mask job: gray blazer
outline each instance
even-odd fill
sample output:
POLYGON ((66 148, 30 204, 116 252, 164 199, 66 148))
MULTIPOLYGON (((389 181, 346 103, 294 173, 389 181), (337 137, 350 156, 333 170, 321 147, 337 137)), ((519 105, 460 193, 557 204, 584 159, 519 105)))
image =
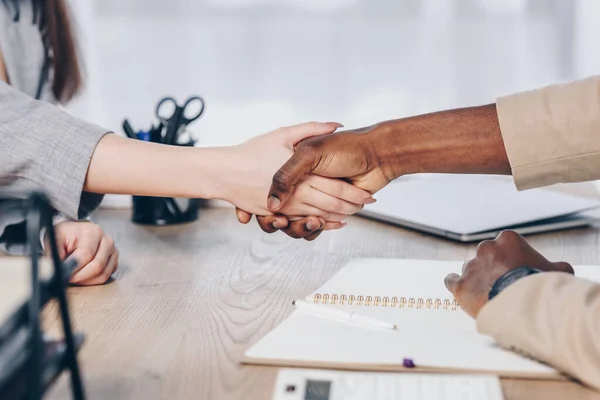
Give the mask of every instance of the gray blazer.
MULTIPOLYGON (((48 85, 44 86, 41 98, 46 101, 34 100, 44 56, 40 33, 33 21, 33 11, 30 1, 20 1, 19 20, 14 20, 14 9, 0 5, 0 46, 11 86, 0 81, 0 184, 2 190, 17 194, 24 191, 43 190, 48 195, 56 209, 63 214, 74 219, 84 218, 98 206, 102 199, 101 195, 83 192, 83 186, 91 157, 98 142, 108 130, 75 118, 47 101, 54 101, 48 85)), ((0 203, 0 236, 7 225, 16 223, 13 216, 0 203)))

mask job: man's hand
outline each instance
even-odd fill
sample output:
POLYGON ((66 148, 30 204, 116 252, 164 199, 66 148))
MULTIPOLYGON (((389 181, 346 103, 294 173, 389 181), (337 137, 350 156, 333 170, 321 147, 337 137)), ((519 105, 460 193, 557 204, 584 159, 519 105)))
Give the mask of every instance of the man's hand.
POLYGON ((375 193, 397 177, 391 170, 386 169, 381 159, 381 155, 374 142, 375 138, 374 132, 382 128, 377 125, 372 127, 311 138, 301 142, 296 146, 294 154, 274 176, 268 200, 268 207, 271 212, 276 212, 282 209, 294 192, 296 185, 309 173, 332 178, 342 178, 356 186, 371 193, 375 193))
POLYGON ((451 110, 380 123, 367 128, 306 139, 297 145, 294 154, 274 176, 269 195, 268 205, 269 211, 276 213, 282 209, 301 180, 308 173, 334 178, 343 178, 356 186, 373 194, 401 175, 416 173, 447 173, 510 174, 511 170, 502 137, 495 104, 485 106, 451 110))
MULTIPOLYGON (((273 233, 280 230, 289 236, 296 239, 304 239, 308 241, 315 240, 324 230, 331 230, 340 229, 347 225, 345 222, 326 222, 323 218, 315 216, 309 216, 296 220, 290 221, 286 216, 279 214, 273 214, 264 216, 256 216, 257 221, 262 230, 267 233, 273 233)), ((240 209, 236 209, 237 218, 241 223, 246 224, 251 221, 252 215, 240 209)))
POLYGON ((445 279, 445 285, 465 311, 475 319, 480 310, 488 301, 489 292, 496 280, 509 271, 524 266, 538 269, 542 271, 555 271, 573 274, 573 268, 567 262, 551 262, 544 257, 529 245, 522 236, 513 231, 503 231, 493 240, 485 240, 478 245, 475 258, 465 263, 462 270, 462 276, 455 274, 449 274, 445 279))

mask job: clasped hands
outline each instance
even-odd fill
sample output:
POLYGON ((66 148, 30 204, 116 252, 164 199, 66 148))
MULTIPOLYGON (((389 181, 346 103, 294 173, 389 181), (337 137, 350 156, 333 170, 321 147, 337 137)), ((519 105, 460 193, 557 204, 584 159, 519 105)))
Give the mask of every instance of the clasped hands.
MULTIPOLYGON (((238 195, 228 195, 229 201, 235 205, 238 220, 245 224, 251 220, 252 214, 256 214, 259 225, 265 232, 272 233, 280 229, 291 237, 313 240, 324 230, 340 229, 345 226, 344 219, 362 209, 366 205, 376 201, 371 195, 391 181, 377 171, 368 175, 369 165, 368 161, 370 146, 364 146, 360 140, 355 143, 340 142, 341 147, 336 147, 337 138, 350 135, 357 136, 358 131, 332 134, 342 124, 311 122, 281 129, 256 137, 241 145, 236 158, 245 163, 245 176, 234 185, 228 185, 238 190, 238 195), (344 153, 344 157, 328 159, 323 145, 344 153), (262 198, 251 199, 252 193, 262 193, 262 198), (247 155, 255 155, 263 160, 249 159, 247 155), (315 158, 310 156, 319 157, 319 164, 315 158), (359 175, 351 178, 356 171, 359 175)), ((375 153, 370 157, 375 161, 375 153)))

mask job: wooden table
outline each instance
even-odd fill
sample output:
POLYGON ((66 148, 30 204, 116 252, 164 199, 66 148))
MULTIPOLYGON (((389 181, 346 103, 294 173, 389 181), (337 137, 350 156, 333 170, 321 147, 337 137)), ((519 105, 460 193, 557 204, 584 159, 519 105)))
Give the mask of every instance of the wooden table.
MULTIPOLYGON (((129 211, 99 211, 96 219, 115 239, 121 252, 121 265, 116 281, 105 286, 68 289, 76 327, 85 332, 88 337, 80 355, 89 399, 270 399, 277 368, 246 366, 239 365, 243 352, 260 339, 292 312, 291 300, 301 297, 318 287, 350 259, 357 257, 389 257, 452 260, 462 260, 473 255, 475 246, 458 244, 355 217, 350 219, 346 229, 324 235, 312 243, 289 239, 282 234, 266 235, 256 225, 239 225, 231 209, 203 210, 198 222, 177 227, 145 227, 129 223, 129 211)), ((551 259, 600 265, 599 229, 591 228, 531 237, 531 243, 551 259)), ((542 382, 515 380, 503 380, 505 399, 600 399, 600 395, 573 382, 542 382)), ((66 376, 63 376, 48 398, 61 400, 69 395, 66 376)), ((53 331, 59 326, 53 313, 48 311, 45 323, 53 331)))

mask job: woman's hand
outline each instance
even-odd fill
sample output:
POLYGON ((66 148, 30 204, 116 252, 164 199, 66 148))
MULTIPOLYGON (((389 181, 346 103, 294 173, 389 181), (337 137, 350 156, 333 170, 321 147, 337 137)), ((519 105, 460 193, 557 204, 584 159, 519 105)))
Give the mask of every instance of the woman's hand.
MULTIPOLYGON (((246 214, 271 215, 267 208, 266 199, 274 172, 293 155, 294 145, 309 137, 332 133, 342 125, 335 123, 322 123, 310 122, 279 129, 252 139, 229 150, 229 154, 231 169, 223 175, 223 197, 239 209, 244 210, 246 214)), ((366 204, 372 203, 374 200, 369 192, 359 189, 344 181, 312 175, 308 175, 297 186, 293 196, 279 212, 293 219, 298 219, 307 215, 320 217, 326 221, 338 222, 343 220, 346 216, 357 212, 366 204)))
POLYGON ((115 246, 112 238, 105 234, 99 226, 91 222, 75 221, 65 221, 54 226, 60 259, 74 258, 78 265, 70 280, 70 283, 80 285, 99 285, 105 283, 118 268, 119 253, 115 246))

